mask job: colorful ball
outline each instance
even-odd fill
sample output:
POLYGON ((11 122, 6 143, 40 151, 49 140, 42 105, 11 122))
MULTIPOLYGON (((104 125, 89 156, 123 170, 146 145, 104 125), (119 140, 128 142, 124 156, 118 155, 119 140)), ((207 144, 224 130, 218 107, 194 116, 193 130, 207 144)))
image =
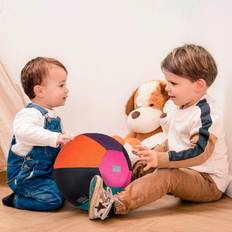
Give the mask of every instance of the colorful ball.
POLYGON ((131 180, 132 175, 130 159, 125 149, 121 144, 111 137, 103 134, 95 133, 85 133, 77 136, 71 141, 64 145, 57 157, 54 166, 55 179, 58 187, 65 198, 74 205, 77 206, 88 200, 90 182, 93 176, 97 174, 102 176, 105 185, 115 188, 124 188, 131 180))

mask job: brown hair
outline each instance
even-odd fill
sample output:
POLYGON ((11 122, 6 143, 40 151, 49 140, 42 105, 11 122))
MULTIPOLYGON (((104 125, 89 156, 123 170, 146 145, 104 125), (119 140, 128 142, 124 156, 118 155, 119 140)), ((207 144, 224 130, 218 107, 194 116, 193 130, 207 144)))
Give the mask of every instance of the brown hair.
POLYGON ((161 69, 166 70, 177 75, 188 79, 193 82, 199 79, 204 79, 207 85, 210 86, 214 81, 217 75, 217 67, 214 59, 210 53, 204 48, 200 46, 192 44, 187 44, 183 46, 178 47, 171 51, 161 63, 161 69))
POLYGON ((44 79, 47 75, 49 70, 49 66, 53 65, 57 66, 61 68, 67 73, 67 70, 63 64, 57 60, 53 58, 42 57, 38 57, 29 61, 23 68, 21 72, 21 83, 25 93, 32 100, 35 96, 34 90, 33 89, 35 85, 40 85, 44 79))

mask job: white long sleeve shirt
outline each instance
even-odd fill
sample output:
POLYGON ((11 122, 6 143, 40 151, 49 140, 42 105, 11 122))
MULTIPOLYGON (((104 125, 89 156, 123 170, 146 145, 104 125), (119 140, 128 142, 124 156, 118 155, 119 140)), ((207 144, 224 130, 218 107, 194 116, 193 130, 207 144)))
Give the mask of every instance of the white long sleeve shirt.
POLYGON ((208 173, 213 179, 217 185, 218 189, 224 192, 230 180, 228 167, 229 165, 228 160, 227 147, 225 141, 225 136, 222 112, 213 99, 210 96, 206 95, 196 104, 184 109, 177 109, 170 122, 168 132, 168 152, 159 154, 158 159, 158 167, 179 168, 185 167, 193 169, 199 172, 208 173))
MULTIPOLYGON (((41 113, 41 112, 34 108, 24 108, 16 114, 13 124, 13 132, 15 136, 16 140, 16 144, 12 146, 12 151, 16 154, 21 156, 25 156, 31 150, 33 146, 46 146, 57 147, 57 140, 60 134, 59 132, 53 132, 44 128, 45 118, 41 113)), ((47 109, 49 118, 55 118, 57 116, 54 110, 47 109)))

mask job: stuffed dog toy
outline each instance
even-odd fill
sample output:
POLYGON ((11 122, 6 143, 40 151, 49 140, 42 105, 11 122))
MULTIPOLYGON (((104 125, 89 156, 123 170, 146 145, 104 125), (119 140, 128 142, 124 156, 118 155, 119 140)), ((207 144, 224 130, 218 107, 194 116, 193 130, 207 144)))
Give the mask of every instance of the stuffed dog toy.
POLYGON ((160 122, 160 118, 163 114, 163 111, 165 104, 169 98, 167 92, 165 91, 166 83, 160 80, 153 80, 143 84, 138 88, 134 92, 129 99, 126 105, 125 112, 127 116, 127 125, 130 131, 130 133, 123 139, 118 136, 113 137, 123 144, 127 151, 141 143, 149 148, 152 148, 156 145, 163 142, 167 138, 166 134, 161 127, 160 122))

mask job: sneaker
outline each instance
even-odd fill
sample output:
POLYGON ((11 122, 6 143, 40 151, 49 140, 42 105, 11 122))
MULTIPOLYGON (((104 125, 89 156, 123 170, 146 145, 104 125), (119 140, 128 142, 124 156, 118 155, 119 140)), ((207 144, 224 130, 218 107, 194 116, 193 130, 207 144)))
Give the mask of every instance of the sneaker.
POLYGON ((94 219, 98 219, 105 220, 107 217, 114 202, 113 196, 111 188, 107 187, 106 190, 103 187, 103 181, 101 177, 97 175, 95 175, 92 179, 90 183, 89 192, 90 205, 89 210, 89 219, 93 220, 94 219))

